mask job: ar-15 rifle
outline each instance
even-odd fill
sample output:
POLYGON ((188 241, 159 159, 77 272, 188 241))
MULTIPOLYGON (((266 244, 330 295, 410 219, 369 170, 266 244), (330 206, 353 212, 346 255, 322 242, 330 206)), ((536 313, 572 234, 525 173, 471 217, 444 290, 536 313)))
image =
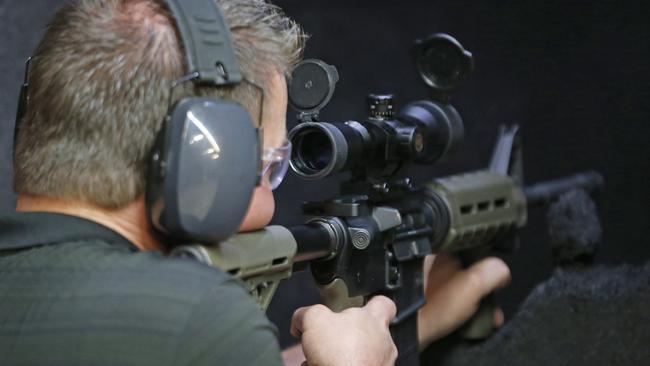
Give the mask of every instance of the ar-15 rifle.
MULTIPOLYGON (((371 295, 384 294, 395 301, 398 311, 390 329, 399 352, 398 365, 418 365, 417 311, 425 302, 423 294, 423 260, 427 254, 445 252, 456 253, 466 266, 486 256, 495 247, 506 241, 516 240, 516 230, 526 225, 528 207, 549 202, 569 190, 580 188, 592 193, 602 186, 603 180, 599 173, 589 172, 528 187, 523 186, 521 143, 517 127, 502 128, 490 163, 487 169, 436 179, 418 188, 408 179, 395 179, 394 174, 408 161, 430 165, 454 149, 463 137, 462 118, 449 102, 449 93, 473 68, 472 56, 452 36, 436 34, 417 44, 417 66, 424 80, 434 90, 434 99, 410 103, 395 115, 392 96, 370 95, 369 100, 369 120, 338 123, 318 123, 318 113, 332 96, 338 76, 335 68, 317 60, 306 60, 297 67, 290 86, 290 102, 300 113, 300 124, 289 133, 294 147, 291 163, 294 172, 306 179, 320 179, 345 170, 352 171, 350 180, 342 184, 340 197, 327 201, 306 203, 303 208, 304 213, 314 217, 305 224, 287 228, 273 226, 259 232, 239 235, 215 247, 189 246, 177 249, 175 254, 193 257, 223 269, 244 280, 263 308, 267 307, 280 281, 290 276, 294 263, 309 261, 315 279, 321 289, 326 305, 336 311, 363 304, 371 295)), ((463 333, 467 338, 478 339, 488 336, 492 330, 493 301, 484 301, 475 316, 464 326, 463 333)))

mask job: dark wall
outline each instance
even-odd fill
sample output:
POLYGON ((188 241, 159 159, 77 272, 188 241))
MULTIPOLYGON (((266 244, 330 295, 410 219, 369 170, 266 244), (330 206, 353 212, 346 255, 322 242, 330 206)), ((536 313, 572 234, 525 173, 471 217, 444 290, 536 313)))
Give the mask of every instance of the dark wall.
MULTIPOLYGON (((341 79, 335 97, 322 114, 324 121, 364 117, 364 96, 371 91, 396 93, 402 104, 427 96, 427 90, 417 76, 409 53, 413 40, 435 32, 446 32, 455 36, 475 57, 475 72, 454 95, 453 102, 465 120, 466 136, 459 152, 447 162, 428 167, 414 167, 409 171, 420 181, 444 174, 483 167, 489 159, 499 123, 522 125, 526 180, 531 183, 594 168, 605 176, 607 188, 598 200, 604 231, 604 243, 596 260, 609 263, 641 263, 650 259, 650 212, 650 159, 650 56, 649 7, 632 2, 600 1, 405 1, 401 2, 284 0, 277 2, 311 34, 306 56, 320 58, 338 67, 341 79)), ((551 268, 545 223, 545 209, 531 211, 529 225, 521 235, 521 251, 505 257, 513 272, 513 283, 499 297, 507 315, 511 315, 533 286, 550 276, 551 268)), ((336 180, 308 184, 291 176, 280 189, 277 223, 299 223, 298 201, 322 198, 336 193, 336 180)), ((310 281, 308 275, 303 275, 282 287, 279 299, 292 297, 300 305, 308 303, 302 291, 310 281)), ((271 309, 271 318, 283 322, 286 304, 282 303, 271 309)))
MULTIPOLYGON (((650 10, 639 2, 601 1, 423 1, 384 2, 361 0, 347 1, 279 0, 279 4, 312 35, 306 55, 323 59, 337 66, 341 77, 335 97, 322 114, 324 120, 363 118, 365 95, 370 92, 388 92, 397 94, 399 104, 426 97, 428 93, 415 72, 410 55, 412 41, 433 32, 447 32, 458 38, 475 55, 476 71, 454 95, 453 102, 465 120, 466 136, 459 152, 446 162, 429 167, 413 167, 408 172, 420 182, 436 176, 483 167, 488 161, 499 123, 519 123, 523 129, 526 180, 533 182, 569 174, 575 171, 593 168, 604 173, 608 188, 599 200, 605 240, 597 259, 611 263, 629 262, 640 263, 650 259, 649 235, 650 177, 650 71, 650 34, 645 23, 650 17, 650 10)), ((34 47, 48 18, 61 1, 44 0, 4 1, 0 2, 0 61, 3 65, 0 84, 0 209, 10 210, 13 204, 10 186, 10 155, 16 100, 26 58, 34 47)), ((508 314, 512 313, 531 288, 549 275, 551 269, 543 211, 535 210, 530 214, 530 225, 522 232, 522 251, 506 257, 513 271, 513 284, 499 296, 508 314)), ((276 223, 293 224, 301 222, 299 202, 333 196, 338 189, 336 178, 316 183, 304 183, 291 175, 277 193, 278 206, 276 223)), ((292 307, 316 301, 316 293, 307 274, 299 275, 284 285, 268 315, 285 330, 292 307)), ((283 341, 289 342, 285 331, 283 341)))
POLYGON ((0 74, 0 210, 8 210, 13 208, 14 199, 11 188, 11 147, 13 143, 13 129, 20 86, 24 77, 25 61, 31 54, 42 34, 44 27, 51 16, 59 6, 66 2, 62 0, 34 0, 22 1, 0 0, 0 62, 2 66, 0 74))

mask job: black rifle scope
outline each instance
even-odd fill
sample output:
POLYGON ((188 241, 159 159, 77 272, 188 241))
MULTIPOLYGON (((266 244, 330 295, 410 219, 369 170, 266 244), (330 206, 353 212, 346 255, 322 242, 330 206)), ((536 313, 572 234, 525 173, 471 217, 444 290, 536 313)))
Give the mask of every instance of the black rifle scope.
POLYGON ((368 118, 364 121, 330 122, 319 122, 319 111, 330 101, 339 77, 337 69, 319 60, 312 59, 304 60, 293 71, 289 88, 289 103, 300 112, 298 117, 300 122, 289 134, 293 147, 290 166, 301 178, 316 180, 347 170, 353 170, 353 177, 364 179, 368 177, 385 177, 394 174, 404 163, 411 162, 426 164, 434 163, 452 151, 463 139, 463 123, 459 114, 449 102, 449 94, 459 83, 465 79, 473 67, 472 56, 451 36, 438 33, 416 42, 414 53, 417 69, 423 80, 432 90, 432 99, 412 102, 396 113, 393 95, 379 95, 371 94, 368 98, 368 118))
POLYGON ((444 104, 432 101, 417 101, 406 106, 393 117, 393 98, 389 95, 372 95, 368 97, 370 118, 366 121, 353 121, 329 123, 325 122, 312 122, 302 123, 289 132, 289 137, 293 145, 291 164, 293 170, 301 177, 307 179, 321 179, 339 172, 357 168, 382 170, 391 165, 411 161, 428 164, 437 161, 458 145, 463 138, 463 124, 460 115, 450 104, 444 104))

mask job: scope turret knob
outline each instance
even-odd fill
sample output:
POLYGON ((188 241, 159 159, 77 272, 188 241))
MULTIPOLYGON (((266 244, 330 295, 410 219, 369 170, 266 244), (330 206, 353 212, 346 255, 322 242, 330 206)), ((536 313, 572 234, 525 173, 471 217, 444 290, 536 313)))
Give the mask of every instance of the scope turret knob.
POLYGON ((383 119, 392 118, 394 114, 394 95, 388 95, 370 94, 367 99, 368 103, 368 113, 370 118, 379 119, 383 119))

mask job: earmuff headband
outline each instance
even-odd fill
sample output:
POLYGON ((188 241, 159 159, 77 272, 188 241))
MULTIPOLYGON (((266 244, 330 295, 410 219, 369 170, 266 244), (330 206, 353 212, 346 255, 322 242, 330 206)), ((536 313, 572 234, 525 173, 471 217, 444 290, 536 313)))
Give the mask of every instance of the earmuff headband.
POLYGON ((220 10, 213 0, 164 0, 176 21, 187 57, 189 73, 198 72, 198 77, 192 81, 198 84, 206 84, 218 86, 237 84, 242 81, 242 76, 236 61, 230 31, 220 10))

